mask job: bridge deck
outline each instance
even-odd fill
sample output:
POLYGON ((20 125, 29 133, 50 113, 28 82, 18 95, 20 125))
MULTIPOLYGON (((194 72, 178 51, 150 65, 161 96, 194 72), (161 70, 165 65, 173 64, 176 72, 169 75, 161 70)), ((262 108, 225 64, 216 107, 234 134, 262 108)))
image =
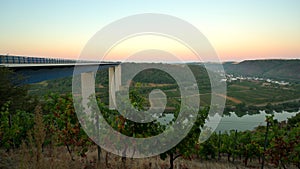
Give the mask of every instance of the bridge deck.
POLYGON ((75 63, 78 61, 69 59, 51 58, 46 58, 34 57, 20 56, 4 55, 0 55, 0 64, 47 64, 52 64, 69 63, 75 63))
POLYGON ((95 66, 99 65, 103 66, 108 65, 117 65, 119 64, 114 62, 108 63, 110 62, 106 62, 102 63, 66 63, 50 64, 46 64, 48 63, 42 64, 37 63, 33 64, 10 64, 4 63, 6 64, 0 64, 0 68, 1 66, 5 67, 18 68, 35 67, 60 67, 77 66, 95 66))
POLYGON ((77 60, 63 59, 45 58, 31 57, 21 56, 1 55, 0 56, 0 66, 16 68, 36 67, 58 67, 77 66, 87 66, 106 65, 116 65, 119 63, 115 62, 103 62, 93 61, 77 60))

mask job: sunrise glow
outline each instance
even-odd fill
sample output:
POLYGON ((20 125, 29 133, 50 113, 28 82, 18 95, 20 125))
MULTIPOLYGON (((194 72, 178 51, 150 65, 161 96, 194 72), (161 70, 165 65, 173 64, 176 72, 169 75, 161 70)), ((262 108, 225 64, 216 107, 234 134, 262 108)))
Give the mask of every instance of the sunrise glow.
MULTIPOLYGON (((125 4, 121 1, 106 2, 96 1, 92 3, 68 1, 60 2, 44 2, 31 0, 17 3, 9 1, 2 1, 0 15, 1 22, 0 33, 0 54, 19 55, 59 58, 77 59, 85 45, 88 41, 95 33, 108 24, 126 16, 142 13, 160 13, 174 16, 182 19, 190 23, 199 29, 213 46, 221 61, 236 61, 254 59, 281 59, 300 58, 300 24, 299 20, 300 16, 300 1, 295 0, 279 1, 281 0, 269 1, 239 1, 235 0, 223 1, 174 1, 168 0, 159 2, 157 1, 145 3, 138 1, 132 1, 125 4)), ((181 55, 181 59, 188 61, 195 60, 194 56, 183 46, 173 40, 161 38, 140 38, 129 39, 118 46, 116 46, 106 58, 113 60, 120 60, 132 52, 154 48, 157 49, 171 51, 181 55)))

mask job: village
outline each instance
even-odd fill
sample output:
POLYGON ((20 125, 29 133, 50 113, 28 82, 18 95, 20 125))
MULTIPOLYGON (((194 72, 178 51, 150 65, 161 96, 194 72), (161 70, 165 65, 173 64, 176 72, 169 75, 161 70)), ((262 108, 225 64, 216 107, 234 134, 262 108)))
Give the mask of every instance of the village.
POLYGON ((225 82, 242 81, 246 81, 244 80, 251 81, 257 81, 264 82, 263 85, 266 86, 273 84, 276 84, 284 86, 291 84, 289 82, 283 81, 274 80, 269 78, 256 77, 252 77, 246 76, 248 77, 239 76, 235 76, 232 74, 226 74, 226 79, 221 79, 221 82, 225 82))

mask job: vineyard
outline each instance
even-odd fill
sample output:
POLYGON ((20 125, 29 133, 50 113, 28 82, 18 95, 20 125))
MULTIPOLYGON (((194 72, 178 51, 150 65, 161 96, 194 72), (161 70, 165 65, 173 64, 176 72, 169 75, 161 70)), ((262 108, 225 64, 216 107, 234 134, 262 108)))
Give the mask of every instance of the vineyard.
MULTIPOLYGON (((153 158, 141 159, 139 164, 132 158, 119 157, 103 150, 92 141, 87 135, 83 129, 77 118, 71 94, 47 94, 43 98, 38 100, 24 94, 18 95, 14 93, 9 97, 5 95, 6 102, 1 102, 0 119, 0 168, 113 168, 197 168, 193 165, 195 162, 204 163, 208 163, 223 164, 228 167, 233 168, 237 166, 247 168, 300 168, 300 114, 281 123, 275 120, 272 115, 266 117, 267 126, 259 126, 255 130, 240 132, 236 130, 230 131, 223 133, 213 133, 209 139, 203 143, 199 143, 199 136, 204 123, 208 115, 208 108, 204 108, 199 111, 196 121, 189 132, 184 139, 179 142, 175 147, 153 158), (90 158, 91 153, 94 153, 94 158, 90 158), (19 103, 15 102, 17 96, 19 103)), ((117 131, 130 137, 145 138, 157 135, 173 124, 176 118, 167 124, 162 124, 157 122, 143 123, 136 123, 125 118, 117 111, 108 109, 102 101, 98 97, 97 105, 107 123, 117 131)), ((130 96, 132 105, 141 110, 146 101, 136 90, 131 90, 130 96)), ((175 117, 179 114, 178 105, 173 113, 175 117)), ((107 143, 112 145, 111 139, 107 137, 107 143)), ((9 81, 5 84, 0 85, 9 85, 9 81)), ((9 71, 5 73, 13 73, 9 71)), ((26 87, 22 88, 26 91, 26 87)), ((185 111, 189 111, 188 107, 185 111)), ((126 148, 124 152, 126 155, 126 148)))
MULTIPOLYGON (((199 118, 186 138, 180 142, 177 146, 163 154, 161 154, 161 158, 165 160, 168 155, 171 168, 176 158, 180 157, 192 160, 197 159, 218 161, 224 159, 231 163, 243 163, 245 167, 257 166, 257 162, 252 165, 252 161, 256 161, 260 164, 270 166, 283 168, 300 167, 300 115, 288 120, 288 123, 279 123, 273 120, 272 116, 266 118, 268 125, 267 127, 258 127, 256 130, 243 132, 232 131, 224 133, 215 133, 204 143, 198 145, 199 128, 203 123, 207 115, 206 109, 199 112, 199 118)), ((84 132, 79 123, 73 107, 72 99, 70 95, 62 96, 53 94, 46 96, 45 101, 36 106, 34 113, 21 111, 11 112, 9 109, 9 104, 5 104, 1 110, 1 134, 1 149, 7 152, 14 151, 18 149, 26 147, 32 156, 30 165, 39 168, 39 161, 45 156, 43 148, 65 147, 69 154, 69 158, 73 161, 81 157, 85 157, 87 152, 95 145, 84 132)), ((112 119, 108 122, 118 131, 131 136, 136 135, 140 137, 148 137, 156 134, 162 131, 164 127, 157 124, 138 125, 128 121, 128 122, 117 113, 107 109, 99 101, 99 106, 105 115, 107 120, 112 119)), ((20 160, 14 164, 23 164, 20 160)), ((98 147, 99 155, 102 150, 98 147)))

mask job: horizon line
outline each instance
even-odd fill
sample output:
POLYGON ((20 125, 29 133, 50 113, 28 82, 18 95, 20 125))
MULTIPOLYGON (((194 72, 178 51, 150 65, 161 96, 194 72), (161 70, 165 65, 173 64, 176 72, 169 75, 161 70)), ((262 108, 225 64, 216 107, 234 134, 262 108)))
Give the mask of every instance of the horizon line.
MULTIPOLYGON (((182 60, 182 62, 174 61, 152 61, 143 60, 139 61, 131 61, 131 63, 170 63, 219 63, 219 62, 213 61, 205 61, 207 62, 192 60, 182 60)), ((221 60, 220 59, 220 63, 226 63, 230 62, 239 63, 246 61, 250 61, 265 60, 300 60, 300 57, 296 58, 255 58, 252 59, 252 58, 240 60, 221 60)), ((81 61, 77 58, 78 59, 72 58, 65 58, 67 57, 62 58, 56 57, 42 56, 38 56, 15 54, 0 54, 0 56, 6 56, 21 57, 40 58, 59 59, 77 61, 81 61)), ((102 60, 105 62, 123 62, 120 60, 102 60)), ((84 61, 91 61, 95 62, 100 60, 91 59, 87 59, 84 61)))

